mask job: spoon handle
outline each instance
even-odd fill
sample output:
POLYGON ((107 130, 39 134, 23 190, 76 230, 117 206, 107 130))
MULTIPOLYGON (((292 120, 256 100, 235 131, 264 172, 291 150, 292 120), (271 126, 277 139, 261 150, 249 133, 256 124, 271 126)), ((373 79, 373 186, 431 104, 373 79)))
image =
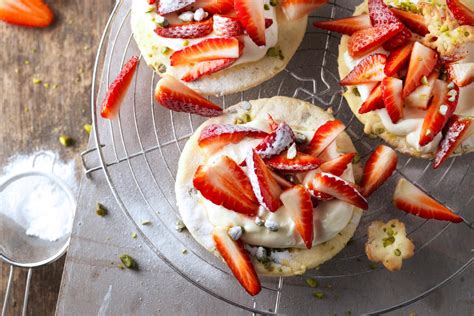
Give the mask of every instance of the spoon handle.
POLYGON ((26 316, 27 308, 28 304, 29 292, 30 284, 31 282, 32 268, 29 268, 28 270, 26 283, 25 288, 23 305, 22 310, 22 316, 26 316))
POLYGON ((11 264, 10 269, 9 276, 6 289, 3 305, 2 310, 1 316, 5 316, 7 315, 9 299, 13 282, 14 268, 13 264, 12 266, 11 264))

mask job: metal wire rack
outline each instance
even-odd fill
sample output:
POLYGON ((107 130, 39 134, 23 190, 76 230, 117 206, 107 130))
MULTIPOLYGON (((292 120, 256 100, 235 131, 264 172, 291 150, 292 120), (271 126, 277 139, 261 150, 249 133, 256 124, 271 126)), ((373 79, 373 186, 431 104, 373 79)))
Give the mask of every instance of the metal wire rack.
MULTIPOLYGON (((111 80, 130 56, 139 54, 129 27, 131 0, 118 0, 108 21, 101 39, 94 68, 91 100, 95 147, 82 154, 86 176, 92 176, 95 171, 102 170, 120 207, 139 233, 148 247, 172 269, 193 285, 224 302, 254 313, 276 314, 281 313, 293 314, 309 313, 314 310, 323 313, 343 312, 351 309, 356 313, 378 314, 396 310, 423 298, 469 268, 474 261, 472 249, 474 242, 473 230, 465 225, 456 225, 424 220, 399 212, 391 206, 390 199, 398 177, 405 177, 451 208, 465 214, 473 207, 474 197, 469 191, 474 185, 472 156, 467 155, 449 160, 439 171, 431 170, 430 162, 400 155, 397 173, 370 201, 370 210, 364 214, 358 230, 348 246, 336 257, 318 269, 310 271, 303 277, 283 278, 263 278, 263 292, 253 299, 243 292, 220 261, 197 244, 189 234, 175 231, 175 223, 179 219, 174 192, 174 185, 178 159, 186 140, 204 120, 192 115, 168 111, 155 103, 153 95, 154 87, 159 78, 141 61, 134 80, 117 119, 111 122, 99 119, 100 102, 111 80), (386 220, 399 217, 406 224, 409 235, 415 242, 417 255, 405 263, 406 267, 397 274, 390 274, 381 268, 370 266, 363 251, 366 228, 373 219, 386 220), (324 303, 311 298, 312 289, 304 285, 304 278, 309 276, 320 280, 327 295, 324 303), (99 166, 89 167, 94 155, 98 156, 99 166), (371 297, 365 301, 355 300, 353 295, 371 297), (154 223, 150 226, 140 225, 145 219, 154 223), (393 285, 387 294, 387 282, 393 285), (187 255, 182 255, 182 249, 187 249, 187 255)), ((311 102, 325 108, 332 107, 335 116, 344 121, 356 147, 364 159, 380 141, 364 136, 362 126, 348 108, 338 84, 337 59, 338 35, 314 29, 311 25, 314 20, 341 18, 351 15, 357 2, 352 0, 335 0, 311 16, 304 41, 286 69, 274 78, 256 88, 238 94, 211 99, 225 108, 240 101, 277 95, 291 96, 311 102)))

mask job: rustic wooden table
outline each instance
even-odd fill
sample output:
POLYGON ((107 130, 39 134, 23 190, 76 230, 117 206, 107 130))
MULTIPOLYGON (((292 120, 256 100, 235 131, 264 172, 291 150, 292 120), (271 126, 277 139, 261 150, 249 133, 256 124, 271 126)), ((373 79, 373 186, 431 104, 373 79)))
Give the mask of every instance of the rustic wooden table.
MULTIPOLYGON (((92 65, 98 40, 114 1, 72 0, 63 1, 47 1, 55 13, 56 21, 51 27, 44 29, 31 29, 12 26, 0 22, 0 45, 2 52, 0 59, 0 86, 2 90, 0 97, 0 167, 5 165, 9 157, 17 153, 30 153, 40 149, 58 151, 63 159, 75 158, 86 145, 88 137, 82 126, 90 121, 89 98, 92 65), (76 140, 75 147, 63 148, 57 138, 62 134, 68 134, 76 140), (32 79, 41 79, 41 83, 34 84, 32 79)), ((50 315, 54 314, 64 263, 64 257, 53 264, 38 269, 33 273, 28 311, 29 315, 50 315)), ((26 278, 26 271, 18 271, 15 275, 15 285, 13 293, 13 302, 8 314, 17 315, 21 314, 23 292, 26 278)), ((9 270, 9 266, 0 262, 0 298, 3 298, 9 270)))

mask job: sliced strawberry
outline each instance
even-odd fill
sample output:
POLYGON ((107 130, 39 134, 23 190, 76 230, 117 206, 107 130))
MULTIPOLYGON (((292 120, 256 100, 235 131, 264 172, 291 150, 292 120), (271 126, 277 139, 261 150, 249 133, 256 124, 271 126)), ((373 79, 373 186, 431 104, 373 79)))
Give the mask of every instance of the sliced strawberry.
POLYGON ((340 82, 341 85, 355 85, 374 82, 378 82, 382 81, 385 76, 384 71, 384 67, 386 63, 386 55, 382 54, 373 54, 366 57, 344 78, 340 82))
POLYGON ((44 1, 40 0, 0 0, 0 20, 12 24, 30 27, 47 27, 53 22, 54 16, 52 11, 44 1))
POLYGON ((403 81, 400 79, 392 77, 385 77, 381 84, 382 90, 382 94, 385 106, 390 117, 393 123, 397 123, 403 116, 403 106, 404 106, 402 98, 403 85, 403 81))
POLYGON ((225 16, 217 14, 213 16, 213 29, 216 35, 220 37, 235 37, 244 34, 244 29, 242 25, 237 17, 225 16))
POLYGON ((396 207, 408 213, 427 219, 434 219, 454 222, 455 223, 459 223, 463 221, 461 217, 436 201, 414 185, 403 178, 398 181, 393 198, 393 202, 396 207))
POLYGON ((372 27, 369 15, 364 14, 362 15, 329 21, 314 22, 314 26, 322 29, 337 32, 343 34, 351 35, 356 32, 362 30, 367 29, 372 27))
POLYGON ((391 8, 390 11, 404 24, 412 31, 420 35, 425 36, 429 31, 424 19, 423 15, 417 14, 412 12, 399 9, 395 8, 391 8))
POLYGON ((358 111, 360 114, 364 114, 373 111, 384 108, 385 106, 383 101, 382 90, 382 86, 380 82, 371 92, 369 96, 366 100, 361 106, 358 111))
POLYGON ((314 236, 313 221, 313 206, 310 193, 301 185, 297 185, 290 189, 289 189, 282 193, 281 199, 293 222, 294 222, 296 229, 302 238, 307 248, 311 250, 314 236))
POLYGON ((213 19, 212 18, 199 22, 188 22, 182 24, 172 25, 165 27, 158 26, 155 30, 156 34, 162 37, 169 38, 173 38, 190 39, 203 37, 209 34, 213 31, 213 19))
POLYGON ((320 192, 334 197, 337 199, 348 203, 365 210, 368 209, 368 204, 366 200, 362 195, 355 187, 354 185, 348 182, 341 178, 328 173, 317 173, 314 177, 312 183, 312 187, 314 191, 320 192))
POLYGON ((214 153, 229 144, 236 144, 246 138, 262 138, 268 135, 266 132, 253 128, 241 125, 225 124, 222 125, 218 124, 210 124, 203 129, 198 140, 198 144, 201 149, 205 149, 209 153, 214 153))
POLYGON ((217 116, 222 114, 222 109, 182 83, 180 81, 169 75, 164 75, 157 85, 155 91, 155 98, 161 105, 171 110, 179 112, 184 112, 196 114, 203 116, 210 117, 217 116))
POLYGON ((133 56, 123 67, 118 75, 109 87, 106 94, 105 98, 102 103, 101 112, 101 116, 104 118, 111 119, 115 117, 119 111, 123 99, 127 93, 129 87, 133 77, 136 69, 139 62, 139 58, 137 56, 133 56))
POLYGON ((270 158, 265 161, 267 165, 274 169, 281 171, 290 172, 303 172, 317 169, 321 163, 321 160, 313 156, 298 152, 294 158, 290 159, 287 156, 287 151, 285 151, 280 154, 276 156, 270 158))
POLYGON ((161 15, 165 15, 179 10, 189 5, 193 4, 196 0, 159 0, 157 6, 157 13, 161 15))
POLYGON ((260 204, 272 212, 276 212, 282 204, 280 197, 282 190, 263 160, 255 150, 251 150, 253 151, 247 156, 246 161, 247 169, 250 181, 254 192, 260 204))
POLYGON ((432 72, 436 65, 438 60, 438 56, 436 52, 430 48, 429 48, 418 42, 415 42, 410 56, 409 66, 407 75, 405 81, 403 92, 403 98, 407 97, 410 93, 414 91, 418 86, 422 84, 421 80, 423 76, 429 76, 432 72))
POLYGON ((317 158, 323 151, 327 147, 345 130, 345 125, 339 120, 332 120, 328 121, 319 127, 315 132, 311 140, 306 149, 307 153, 317 158))
POLYGON ((156 0, 148 0, 148 4, 150 4, 151 5, 156 3, 156 0))
POLYGON ((340 154, 337 147, 337 142, 338 141, 334 140, 319 154, 318 158, 319 158, 323 161, 329 161, 337 158, 341 155, 340 154))
POLYGON ((327 2, 327 0, 282 0, 281 7, 284 13, 288 20, 296 20, 304 17, 310 14, 314 10, 327 2))
POLYGON ((407 65, 410 58, 414 43, 410 43, 398 49, 393 51, 388 55, 384 70, 386 76, 393 76, 397 74, 402 69, 407 65))
POLYGON ((174 52, 170 57, 171 66, 177 66, 218 59, 235 58, 239 58, 240 54, 240 44, 237 38, 209 38, 191 46, 185 48, 179 51, 174 52))
POLYGON ((320 173, 320 170, 315 170, 307 173, 304 178, 303 181, 304 186, 306 189, 311 195, 314 198, 313 201, 329 201, 334 200, 334 196, 319 191, 315 189, 314 185, 314 179, 316 175, 316 174, 320 173))
POLYGON ((392 38, 383 44, 383 48, 388 51, 392 51, 397 49, 411 42, 412 36, 412 34, 408 28, 406 28, 402 23, 402 28, 400 32, 392 38))
POLYGON ((448 84, 444 81, 437 79, 433 88, 433 97, 430 104, 422 126, 419 142, 420 146, 424 146, 431 142, 438 133, 440 133, 454 112, 457 106, 459 94, 459 89, 455 84, 452 90, 448 88, 448 84))
POLYGON ((210 75, 219 71, 227 68, 234 64, 237 59, 235 58, 226 58, 224 59, 219 59, 208 61, 199 62, 191 67, 185 74, 181 79, 186 82, 191 82, 196 80, 206 75, 210 75))
POLYGON ((329 161, 327 161, 322 164, 321 163, 320 169, 324 172, 332 174, 336 176, 341 176, 347 168, 350 163, 352 163, 353 159, 354 158, 356 154, 354 153, 347 153, 339 156, 339 157, 329 161))
POLYGON ((353 34, 349 40, 348 46, 349 54, 353 57, 359 57, 364 55, 376 49, 382 45, 401 31, 404 26, 400 23, 392 23, 394 24, 381 25, 358 31, 353 34))
POLYGON ((192 5, 192 9, 202 8, 203 9, 210 14, 225 14, 232 10, 234 7, 234 0, 196 0, 196 2, 192 5))
POLYGON ((446 126, 446 133, 440 143, 437 150, 433 164, 434 169, 438 168, 445 160, 451 156, 451 155, 465 138, 467 132, 472 124, 472 120, 469 118, 463 118, 453 115, 448 122, 446 126))
MULTIPOLYGON (((196 80, 204 76, 212 74, 229 67, 236 62, 235 61, 239 58, 225 58, 221 59, 217 59, 208 61, 204 61, 193 64, 186 72, 181 79, 186 82, 191 82, 196 80)), ((244 43, 239 41, 239 57, 242 55, 244 47, 244 43)))
POLYGON ((423 84, 419 86, 410 94, 404 99, 404 104, 409 107, 421 109, 425 110, 428 108, 429 102, 431 98, 433 87, 435 82, 439 76, 439 72, 436 68, 423 84))
POLYGON ((446 0, 446 3, 449 9, 450 10, 461 25, 469 25, 474 26, 474 11, 471 10, 459 0, 446 0))
POLYGON ((456 64, 458 63, 454 64, 449 64, 447 68, 450 80, 454 81, 454 83, 460 87, 463 87, 468 85, 474 81, 474 63, 464 63, 456 64))
POLYGON ((245 173, 232 159, 227 156, 223 156, 210 165, 200 165, 196 171, 193 180, 193 185, 202 195, 206 199, 217 205, 221 205, 227 209, 249 216, 254 216, 258 213, 259 203, 253 192, 251 182, 245 173))
POLYGON ((283 152, 285 150, 295 141, 295 136, 293 131, 290 126, 283 122, 278 125, 278 126, 273 132, 263 139, 263 141, 255 147, 256 152, 264 159, 268 159, 283 152))
POLYGON ((398 157, 395 151, 390 147, 383 145, 379 145, 370 156, 366 163, 364 168, 362 180, 360 184, 362 193, 366 197, 370 196, 374 192, 392 175, 396 168, 398 160, 398 157))
POLYGON ((254 43, 259 46, 263 46, 266 44, 265 29, 265 24, 264 7, 261 1, 245 0, 235 0, 234 5, 236 14, 247 33, 254 43))
POLYGON ((213 233, 213 240, 217 250, 224 260, 238 281, 250 295, 255 296, 261 291, 261 285, 254 267, 251 261, 250 256, 244 247, 242 241, 239 240, 235 241, 230 237, 226 229, 216 228, 213 233))

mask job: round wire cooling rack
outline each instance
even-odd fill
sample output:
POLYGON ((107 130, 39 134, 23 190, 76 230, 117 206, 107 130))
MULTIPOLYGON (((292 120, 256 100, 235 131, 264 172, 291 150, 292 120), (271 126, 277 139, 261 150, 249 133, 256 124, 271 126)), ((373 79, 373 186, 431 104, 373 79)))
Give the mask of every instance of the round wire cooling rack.
MULTIPOLYGON (((442 202, 465 216, 474 205, 474 197, 470 190, 474 185, 473 160, 467 155, 452 159, 437 171, 431 170, 430 162, 400 155, 396 175, 371 198, 369 211, 364 214, 358 229, 348 246, 328 263, 299 277, 285 278, 262 278, 263 290, 256 298, 250 298, 239 286, 229 271, 219 260, 196 243, 188 233, 176 230, 175 226, 179 218, 174 191, 174 184, 179 156, 186 141, 205 119, 182 113, 173 113, 154 102, 154 87, 159 78, 141 61, 117 119, 112 121, 99 119, 100 103, 109 84, 129 57, 140 53, 134 42, 130 27, 130 9, 132 0, 118 0, 110 16, 100 42, 93 73, 91 104, 96 147, 83 153, 82 158, 85 167, 88 154, 97 152, 101 166, 85 169, 86 176, 102 169, 109 185, 121 209, 153 252, 178 274, 195 286, 222 301, 250 312, 269 314, 343 313, 349 310, 358 314, 379 314, 402 308, 425 297, 468 269, 472 271, 474 236, 473 227, 419 219, 396 210, 391 205, 390 199, 398 177, 405 177, 442 202), (386 220, 399 217, 406 225, 410 236, 417 246, 416 255, 404 263, 404 269, 397 273, 388 273, 383 268, 369 264, 364 249, 366 227, 375 219, 386 220), (314 290, 305 285, 306 276, 318 279, 325 295, 325 300, 317 300, 312 297, 314 290), (150 221, 152 225, 143 225, 144 221, 150 221)), ((279 95, 292 96, 318 105, 326 109, 331 107, 335 116, 346 123, 346 131, 351 137, 363 160, 380 141, 364 136, 362 126, 348 108, 338 84, 337 55, 339 36, 316 30, 311 26, 314 20, 339 18, 351 15, 357 2, 339 0, 321 8, 310 19, 304 41, 286 69, 274 78, 256 88, 237 94, 211 99, 225 108, 240 101, 279 95)))

